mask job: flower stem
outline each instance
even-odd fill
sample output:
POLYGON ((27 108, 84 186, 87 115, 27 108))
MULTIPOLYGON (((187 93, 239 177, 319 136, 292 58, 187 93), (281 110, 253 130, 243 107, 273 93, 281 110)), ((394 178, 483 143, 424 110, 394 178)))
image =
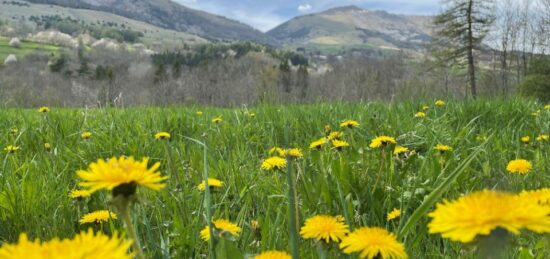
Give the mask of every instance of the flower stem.
POLYGON ((207 151, 206 140, 204 140, 203 147, 203 180, 205 184, 205 195, 204 204, 205 208, 208 227, 210 233, 210 237, 209 242, 210 258, 216 259, 215 247, 215 243, 214 245, 215 240, 213 232, 211 201, 211 195, 208 180, 209 176, 208 171, 207 151))
POLYGON ((118 198, 126 200, 127 201, 122 201, 119 207, 119 213, 120 213, 129 237, 133 240, 132 246, 137 258, 141 259, 145 259, 143 252, 141 248, 139 240, 137 234, 136 236, 135 228, 132 222, 130 215, 131 208, 130 203, 128 198, 120 196, 116 198, 118 198))
MULTIPOLYGON (((287 163, 286 174, 288 189, 287 197, 288 201, 288 207, 289 229, 289 237, 291 254, 293 259, 299 259, 299 248, 298 241, 299 243, 297 228, 297 213, 295 195, 295 183, 293 178, 292 168, 292 164, 289 157, 287 157, 287 163)), ((286 144, 290 143, 289 142, 289 130, 287 125, 285 130, 285 134, 286 144)))
POLYGON ((319 259, 326 259, 328 258, 327 253, 327 249, 325 244, 321 241, 317 241, 316 243, 316 247, 317 253, 319 257, 319 259))

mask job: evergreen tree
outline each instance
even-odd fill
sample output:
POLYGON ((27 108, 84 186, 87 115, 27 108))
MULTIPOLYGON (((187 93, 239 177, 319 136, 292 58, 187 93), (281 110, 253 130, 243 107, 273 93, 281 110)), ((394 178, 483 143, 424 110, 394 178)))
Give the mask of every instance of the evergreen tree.
POLYGON ((476 79, 476 61, 475 50, 479 50, 486 35, 495 18, 492 12, 494 0, 446 0, 445 3, 447 9, 440 14, 433 20, 436 27, 436 33, 434 38, 435 44, 441 49, 440 53, 444 53, 445 58, 459 65, 463 65, 467 66, 469 81, 471 95, 475 98, 477 94, 476 79))

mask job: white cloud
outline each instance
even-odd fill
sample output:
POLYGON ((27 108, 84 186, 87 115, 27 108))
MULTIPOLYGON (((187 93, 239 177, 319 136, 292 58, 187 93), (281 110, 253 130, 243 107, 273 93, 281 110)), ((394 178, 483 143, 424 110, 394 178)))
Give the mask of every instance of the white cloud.
POLYGON ((307 12, 311 10, 312 8, 313 7, 309 4, 300 4, 297 9, 299 10, 297 11, 303 12, 307 12))

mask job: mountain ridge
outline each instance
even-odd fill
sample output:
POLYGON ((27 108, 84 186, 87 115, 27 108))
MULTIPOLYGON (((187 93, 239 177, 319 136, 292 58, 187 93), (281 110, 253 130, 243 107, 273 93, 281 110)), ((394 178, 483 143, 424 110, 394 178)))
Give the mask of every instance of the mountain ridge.
POLYGON ((272 37, 281 42, 283 46, 292 47, 315 46, 364 46, 368 48, 393 49, 419 49, 426 45, 431 39, 431 16, 407 15, 395 14, 379 10, 368 10, 353 5, 333 8, 320 12, 295 17, 267 32, 272 37))
POLYGON ((221 16, 190 8, 170 0, 24 0, 33 3, 49 4, 67 7, 88 9, 113 13, 121 16, 140 21, 143 21, 162 28, 191 33, 213 41, 224 41, 228 40, 253 41, 270 45, 277 45, 277 42, 269 36, 254 28, 241 22, 237 21, 221 16))

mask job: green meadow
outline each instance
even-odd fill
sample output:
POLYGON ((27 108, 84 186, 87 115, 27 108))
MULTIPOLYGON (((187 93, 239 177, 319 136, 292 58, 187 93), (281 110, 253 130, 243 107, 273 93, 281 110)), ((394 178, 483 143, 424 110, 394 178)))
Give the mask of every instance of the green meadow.
MULTIPOLYGON (((443 199, 454 200, 465 194, 488 189, 514 193, 548 187, 550 183, 550 142, 539 137, 550 132, 550 110, 531 100, 508 100, 446 101, 445 106, 436 106, 433 100, 389 104, 372 102, 358 103, 321 103, 305 105, 262 105, 238 108, 191 107, 74 109, 50 107, 50 113, 40 113, 35 109, 0 109, 0 147, 16 146, 20 149, 12 153, 5 150, 0 154, 0 242, 15 242, 23 231, 32 239, 70 238, 88 228, 110 234, 128 235, 120 218, 97 224, 80 224, 79 220, 84 214, 98 210, 114 210, 109 191, 99 191, 84 199, 70 199, 69 191, 80 188, 77 172, 96 160, 123 156, 148 157, 150 165, 160 161, 160 173, 170 178, 159 192, 138 186, 137 199, 131 215, 146 258, 204 258, 211 254, 208 243, 201 239, 199 233, 207 224, 208 208, 213 219, 226 219, 238 225, 242 230, 239 235, 213 243, 218 258, 237 258, 240 252, 246 259, 266 250, 290 251, 296 249, 303 258, 358 258, 357 253, 345 255, 334 242, 326 243, 300 237, 293 241, 291 232, 298 233, 307 218, 322 214, 344 217, 351 230, 366 226, 383 228, 395 234, 398 241, 403 243, 409 258, 476 258, 475 244, 462 244, 428 232, 429 214, 443 199), (260 167, 273 147, 302 149, 303 157, 289 160, 284 170, 264 170, 260 167), (329 143, 318 149, 310 149, 310 143, 326 136, 329 130, 343 132, 341 139, 350 145, 341 149, 332 148, 329 143), (372 139, 382 135, 394 137, 398 145, 410 149, 405 155, 393 155, 395 143, 376 148, 368 147, 372 139), (528 174, 510 174, 506 168, 509 160, 526 159, 533 164, 528 174), (206 175, 224 182, 222 188, 211 188, 209 200, 197 187, 206 175), (344 120, 356 120, 360 126, 353 128, 339 127, 344 120), (387 213, 399 208, 402 214, 394 220, 387 220, 387 213), (171 136, 169 140, 156 140, 154 134, 167 131, 171 136), (443 153, 433 148, 438 144, 447 145, 453 149, 443 153), (424 119, 413 116, 427 106, 424 119), (89 139, 81 138, 82 132, 92 132, 89 139), (525 136, 531 137, 527 144, 519 140, 525 136), (212 123, 215 117, 221 117, 221 123, 212 123)), ((505 248, 505 258, 550 258, 550 235, 523 230, 518 234, 507 234, 511 244, 505 248)), ((23 48, 13 50, 22 55, 45 47, 32 43, 23 43, 23 48)), ((6 39, 0 39, 0 60, 8 53, 6 39)), ((46 51, 54 51, 56 47, 48 46, 46 51)))
POLYGON ((9 45, 10 39, 6 38, 0 37, 0 61, 4 61, 7 56, 11 54, 15 54, 18 59, 19 59, 29 54, 34 53, 40 53, 44 54, 57 53, 61 47, 53 45, 46 44, 34 42, 22 41, 20 47, 16 48, 9 45))

